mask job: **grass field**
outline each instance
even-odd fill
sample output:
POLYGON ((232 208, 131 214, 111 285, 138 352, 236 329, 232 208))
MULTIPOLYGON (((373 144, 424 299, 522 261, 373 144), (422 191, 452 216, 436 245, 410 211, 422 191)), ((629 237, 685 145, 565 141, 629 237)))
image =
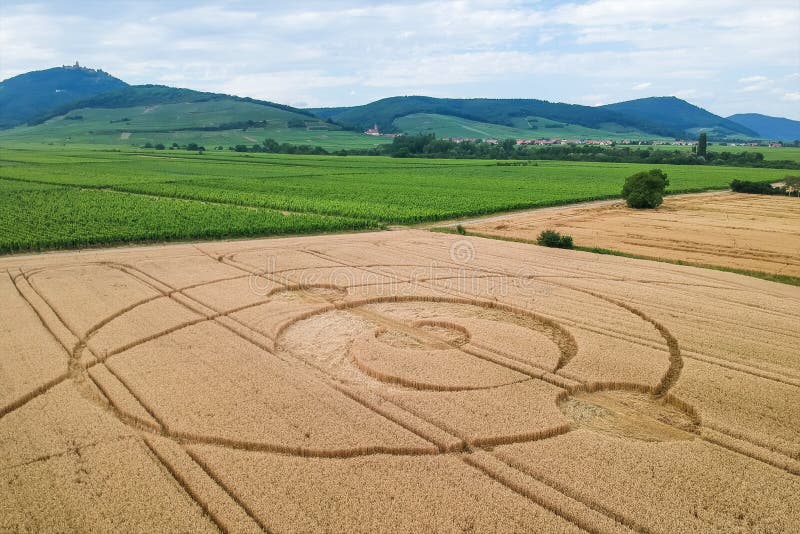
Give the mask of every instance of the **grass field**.
POLYGON ((232 100, 197 102, 132 107, 116 109, 77 109, 36 126, 23 126, 0 132, 0 143, 7 141, 64 145, 96 144, 126 146, 162 143, 166 145, 195 143, 207 147, 261 144, 265 138, 272 138, 281 143, 306 144, 323 147, 330 150, 345 148, 367 148, 391 140, 343 130, 315 118, 267 106, 232 100), (266 121, 266 126, 204 131, 200 128, 218 126, 247 120, 266 121), (287 127, 289 120, 305 121, 306 127, 287 127))
POLYGON ((639 139, 658 139, 658 137, 633 130, 626 131, 615 125, 609 125, 608 130, 599 130, 576 125, 565 124, 541 117, 518 118, 514 127, 479 122, 452 116, 433 114, 412 114, 397 119, 393 122, 401 131, 420 134, 434 133, 439 137, 488 138, 505 139, 510 138, 519 139, 557 138, 584 139, 613 139, 618 140, 634 138, 639 139))
MULTIPOLYGON (((800 162, 800 147, 751 147, 723 146, 715 144, 708 147, 709 152, 731 152, 735 153, 746 152, 755 152, 764 154, 764 160, 784 160, 800 162)), ((688 146, 657 145, 650 148, 666 150, 681 150, 688 151, 692 148, 688 146)), ((644 145, 637 148, 647 148, 644 145)))
POLYGON ((800 527, 800 363, 797 352, 800 288, 715 271, 417 230, 365 234, 187 244, 0 258, 0 368, 0 532, 446 532, 548 533, 797 532, 800 527))
MULTIPOLYGON (((212 152, 201 155, 181 151, 121 150, 90 148, 26 148, 20 146, 0 150, 0 250, 4 252, 122 242, 286 234, 378 228, 391 224, 408 224, 618 196, 624 178, 648 165, 546 162, 524 167, 500 166, 491 161, 457 160, 405 160, 372 157, 298 156, 212 152)), ((780 180, 787 172, 778 170, 713 167, 663 166, 670 179, 672 192, 725 188, 732 179, 780 180)))

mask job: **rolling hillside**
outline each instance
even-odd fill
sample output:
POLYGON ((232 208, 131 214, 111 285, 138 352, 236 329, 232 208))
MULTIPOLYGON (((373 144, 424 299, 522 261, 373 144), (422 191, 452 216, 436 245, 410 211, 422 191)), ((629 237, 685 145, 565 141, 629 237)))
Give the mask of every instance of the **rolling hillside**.
POLYGON ((95 143, 127 145, 196 143, 207 147, 249 145, 271 138, 282 143, 317 145, 328 149, 365 148, 392 141, 386 137, 368 136, 360 133, 376 124, 384 133, 433 133, 440 137, 489 138, 663 139, 696 137, 699 132, 707 132, 712 140, 765 138, 791 140, 800 138, 800 122, 754 114, 743 114, 724 118, 675 97, 654 97, 594 107, 527 99, 456 99, 419 96, 391 97, 360 106, 301 110, 276 103, 248 98, 155 85, 132 86, 101 71, 74 66, 31 72, 0 82, 0 140, 58 144, 95 143))
POLYGON ((0 129, 13 127, 54 109, 71 103, 83 98, 126 87, 126 83, 102 71, 74 66, 76 67, 58 67, 40 71, 35 71, 19 75, 0 82, 0 129))
POLYGON ((424 134, 433 133, 442 138, 477 138, 481 139, 492 138, 500 139, 511 138, 525 138, 613 139, 617 140, 633 138, 640 139, 659 138, 657 136, 633 129, 616 129, 611 125, 607 125, 607 129, 596 129, 563 123, 540 117, 529 117, 514 119, 515 126, 506 126, 471 120, 453 116, 433 114, 412 114, 396 119, 393 124, 397 130, 412 134, 424 134))
POLYGON ((563 124, 603 131, 602 136, 607 132, 638 131, 654 136, 672 137, 681 132, 673 128, 661 125, 649 120, 601 108, 528 99, 444 99, 419 96, 386 98, 366 105, 347 108, 320 108, 308 110, 320 117, 333 120, 346 126, 364 130, 376 124, 382 131, 391 132, 401 131, 395 120, 411 115, 423 114, 456 117, 482 123, 487 123, 519 129, 528 118, 543 118, 563 124))
POLYGON ((716 138, 734 137, 739 138, 759 137, 756 132, 747 127, 716 115, 701 108, 675 97, 651 97, 601 106, 605 109, 659 124, 666 128, 682 132, 682 136, 694 137, 701 132, 707 132, 709 137, 716 138))
POLYGON ((318 145, 330 149, 369 146, 382 140, 354 132, 344 131, 338 126, 327 123, 305 111, 273 103, 246 98, 153 85, 127 87, 62 106, 30 120, 29 124, 0 132, 0 140, 44 143, 143 145, 147 143, 163 145, 196 143, 206 147, 260 144, 267 137, 287 143, 318 145))
POLYGON ((800 139, 800 121, 791 120, 786 118, 776 117, 753 113, 747 114, 738 114, 728 117, 729 120, 742 125, 747 128, 754 131, 761 137, 772 140, 788 141, 792 141, 800 139))

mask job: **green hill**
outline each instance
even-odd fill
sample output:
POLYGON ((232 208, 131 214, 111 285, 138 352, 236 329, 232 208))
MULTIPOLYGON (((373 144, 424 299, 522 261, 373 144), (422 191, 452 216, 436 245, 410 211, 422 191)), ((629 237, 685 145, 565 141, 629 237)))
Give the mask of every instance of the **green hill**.
POLYGON ((756 132, 759 137, 771 140, 792 141, 800 139, 800 121, 791 120, 786 118, 775 117, 753 113, 731 115, 728 119, 745 127, 756 132))
POLYGON ((522 139, 557 138, 582 139, 608 139, 619 140, 631 138, 639 139, 658 138, 657 136, 633 129, 626 129, 613 125, 603 125, 608 129, 596 129, 563 123, 540 117, 521 117, 513 121, 514 126, 505 126, 445 115, 429 114, 412 114, 396 119, 393 123, 396 129, 405 133, 420 134, 434 133, 438 138, 475 138, 484 139, 488 138, 503 139, 509 138, 522 139))
POLYGON ((397 119, 416 114, 439 115, 455 117, 482 123, 487 123, 515 128, 519 127, 520 121, 532 117, 539 117, 567 125, 579 126, 595 130, 608 130, 613 131, 636 130, 655 136, 672 137, 680 131, 637 117, 602 108, 552 102, 530 99, 445 99, 420 96, 408 96, 383 99, 366 105, 347 108, 318 108, 309 110, 318 116, 331 119, 348 127, 364 130, 376 124, 384 132, 398 132, 397 119))
POLYGON ((724 138, 729 137, 742 138, 759 137, 756 132, 742 125, 714 114, 706 110, 675 97, 651 97, 601 106, 607 110, 617 112, 646 121, 657 123, 666 128, 680 131, 683 137, 695 137, 701 132, 707 132, 711 138, 724 138))
POLYGON ((0 82, 0 129, 13 127, 52 110, 71 103, 77 100, 120 88, 127 87, 126 83, 102 71, 75 66, 70 68, 65 66, 22 74, 0 82))
POLYGON ((345 130, 340 127, 326 122, 305 111, 269 102, 226 95, 153 85, 126 87, 65 105, 30 120, 29 124, 0 132, 0 141, 46 143, 143 145, 147 143, 163 145, 196 143, 206 147, 260 144, 267 137, 287 143, 318 145, 330 149, 370 146, 384 140, 345 130))

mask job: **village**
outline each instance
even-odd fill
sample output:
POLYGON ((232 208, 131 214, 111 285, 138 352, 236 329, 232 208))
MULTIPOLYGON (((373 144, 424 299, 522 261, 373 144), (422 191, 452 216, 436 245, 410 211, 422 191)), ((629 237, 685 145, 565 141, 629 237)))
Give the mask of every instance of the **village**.
MULTIPOLYGON (((578 139, 550 138, 528 139, 521 138, 515 139, 516 145, 527 145, 544 146, 567 145, 612 146, 621 145, 625 146, 640 145, 646 146, 650 145, 663 146, 694 146, 698 144, 697 140, 648 140, 626 139, 619 141, 608 139, 578 139)), ((481 142, 494 145, 504 141, 496 138, 484 138, 445 137, 441 140, 457 143, 474 143, 481 142)), ((721 145, 728 146, 751 147, 767 146, 777 148, 785 146, 782 142, 765 142, 740 142, 718 143, 721 145)), ((393 138, 404 134, 400 133, 382 133, 376 123, 372 128, 365 130, 363 134, 374 136, 393 138)))

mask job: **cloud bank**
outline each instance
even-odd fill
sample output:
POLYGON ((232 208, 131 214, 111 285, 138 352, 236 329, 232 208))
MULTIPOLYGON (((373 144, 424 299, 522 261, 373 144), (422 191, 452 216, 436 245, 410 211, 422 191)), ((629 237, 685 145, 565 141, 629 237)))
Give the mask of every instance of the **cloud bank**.
POLYGON ((298 2, 161 2, 147 1, 19 2, 6 0, 0 7, 0 78, 77 61, 84 65, 103 69, 131 83, 159 83, 235 94, 303 106, 357 105, 383 97, 407 94, 460 97, 525 97, 594 105, 652 95, 676 95, 722 115, 743 112, 757 112, 800 119, 800 74, 800 6, 796 0, 707 0, 700 10, 696 1, 620 0, 591 0, 583 2, 489 0, 384 2, 345 0, 298 2))

